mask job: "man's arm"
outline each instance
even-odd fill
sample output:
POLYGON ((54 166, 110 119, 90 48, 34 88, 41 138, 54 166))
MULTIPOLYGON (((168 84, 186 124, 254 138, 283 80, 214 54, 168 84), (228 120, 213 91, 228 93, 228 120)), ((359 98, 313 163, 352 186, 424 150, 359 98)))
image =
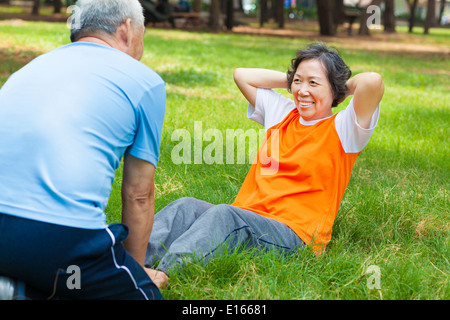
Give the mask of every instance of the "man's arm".
POLYGON ((129 236, 124 242, 125 248, 142 267, 144 265, 146 250, 153 224, 154 214, 154 181, 155 167, 149 162, 127 155, 124 160, 122 188, 122 222, 129 227, 129 236))
POLYGON ((369 128, 370 124, 370 121, 375 110, 379 104, 384 94, 384 84, 380 75, 373 72, 368 72, 364 73, 358 74, 351 78, 347 81, 348 95, 354 95, 353 100, 354 109, 356 114, 359 125, 364 128, 369 128))
POLYGON ((286 73, 266 69, 250 68, 239 68, 235 70, 233 75, 235 82, 242 93, 249 103, 254 106, 256 102, 256 96, 257 88, 265 88, 269 89, 278 88, 287 88, 287 77, 286 73))

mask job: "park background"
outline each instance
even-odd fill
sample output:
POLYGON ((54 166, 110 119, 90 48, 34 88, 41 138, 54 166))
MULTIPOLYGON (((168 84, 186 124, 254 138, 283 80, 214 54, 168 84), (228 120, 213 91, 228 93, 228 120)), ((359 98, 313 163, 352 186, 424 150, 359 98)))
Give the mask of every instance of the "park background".
MULTIPOLYGON (((246 118, 246 103, 231 78, 236 67, 258 67, 286 71, 297 50, 311 42, 322 41, 336 47, 354 74, 367 71, 380 72, 385 83, 380 119, 372 139, 357 161, 334 226, 332 240, 323 256, 315 256, 310 249, 300 250, 291 256, 281 257, 273 252, 258 253, 253 250, 244 250, 217 258, 211 264, 193 263, 185 266, 171 276, 170 287, 161 291, 167 299, 237 300, 280 299, 446 299, 450 298, 449 227, 448 196, 449 188, 449 149, 448 145, 450 100, 450 31, 448 27, 449 1, 436 0, 370 1, 365 6, 375 3, 381 10, 380 24, 366 28, 365 7, 356 7, 357 1, 342 1, 342 10, 336 10, 341 1, 307 0, 287 3, 283 1, 239 2, 213 0, 209 2, 190 2, 191 11, 149 16, 142 62, 159 73, 167 83, 167 111, 163 131, 160 160, 156 174, 156 213, 172 201, 187 195, 217 204, 233 202, 251 163, 194 163, 194 154, 191 163, 174 164, 172 152, 178 143, 172 135, 175 130, 184 129, 191 134, 193 151, 195 141, 194 122, 201 122, 203 131, 214 129, 225 134, 227 129, 260 130, 259 126, 246 118), (377 276, 378 283, 371 282, 377 276)), ((0 6, 0 87, 10 75, 39 55, 70 42, 67 7, 73 3, 61 1, 1 1, 0 6), (62 5, 55 14, 55 5, 62 5)), ((106 213, 109 222, 119 222, 121 209, 120 190, 122 173, 119 167, 106 213)), ((200 136, 202 152, 211 151, 214 141, 200 136)), ((349 103, 349 98, 334 110, 342 110, 349 103)), ((289 97, 286 90, 279 91, 289 97)))

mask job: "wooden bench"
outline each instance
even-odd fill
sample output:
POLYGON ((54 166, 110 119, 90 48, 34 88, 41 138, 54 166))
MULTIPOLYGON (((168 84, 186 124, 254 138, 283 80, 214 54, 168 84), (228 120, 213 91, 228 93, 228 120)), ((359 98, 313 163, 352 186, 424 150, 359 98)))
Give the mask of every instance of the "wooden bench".
POLYGON ((198 12, 193 11, 189 12, 172 12, 172 17, 175 19, 183 19, 184 21, 184 25, 191 24, 195 26, 197 26, 200 24, 201 16, 201 12, 198 12))
POLYGON ((360 18, 365 8, 356 6, 355 7, 349 6, 344 6, 344 19, 347 20, 348 20, 349 24, 348 31, 348 35, 352 35, 352 26, 356 19, 360 18))

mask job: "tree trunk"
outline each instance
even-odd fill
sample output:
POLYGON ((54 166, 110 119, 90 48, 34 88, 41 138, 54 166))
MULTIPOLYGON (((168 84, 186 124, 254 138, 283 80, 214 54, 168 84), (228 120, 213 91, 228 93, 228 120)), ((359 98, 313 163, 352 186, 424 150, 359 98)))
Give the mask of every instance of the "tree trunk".
POLYGON ((62 1, 60 0, 54 0, 54 13, 61 13, 62 3, 62 1))
POLYGON ((445 0, 441 0, 440 3, 439 15, 437 21, 437 25, 441 25, 442 18, 445 7, 445 0))
POLYGON ((211 0, 210 8, 209 27, 211 31, 218 31, 222 29, 223 23, 221 17, 220 4, 221 6, 220 0, 211 0))
POLYGON ((260 27, 263 27, 263 25, 268 19, 268 13, 267 0, 260 0, 260 27))
POLYGON ((384 24, 384 32, 389 33, 394 33, 396 32, 395 25, 395 19, 394 4, 394 0, 385 0, 384 24))
POLYGON ((34 0, 33 2, 32 15, 39 15, 40 4, 40 0, 34 0))
POLYGON ((335 7, 333 11, 333 19, 335 26, 342 24, 344 21, 345 23, 344 4, 344 0, 336 0, 335 3, 335 7))
POLYGON ((284 28, 285 19, 284 18, 284 0, 277 0, 277 19, 279 28, 282 29, 284 28))
MULTIPOLYGON (((414 25, 415 19, 415 13, 417 5, 418 0, 414 0, 412 5, 410 7, 409 27, 409 33, 412 33, 414 25)), ((408 3, 409 5, 409 0, 408 3)))
POLYGON ((335 35, 336 33, 336 28, 334 24, 333 17, 333 1, 331 0, 317 0, 317 9, 320 28, 320 35, 331 36, 335 35))
POLYGON ((193 11, 196 12, 200 12, 201 10, 201 6, 202 0, 194 0, 193 3, 193 11))
POLYGON ((278 7, 277 6, 277 1, 279 0, 268 0, 270 3, 270 7, 268 4, 268 17, 269 19, 273 19, 276 23, 278 18, 277 11, 278 7))
POLYGON ((226 11, 227 14, 226 19, 226 26, 227 30, 232 30, 234 23, 234 1, 232 0, 227 0, 226 11))
POLYGON ((427 12, 425 21, 424 26, 424 33, 428 35, 429 31, 430 28, 435 26, 436 19, 435 10, 435 0, 428 0, 427 8, 427 12))

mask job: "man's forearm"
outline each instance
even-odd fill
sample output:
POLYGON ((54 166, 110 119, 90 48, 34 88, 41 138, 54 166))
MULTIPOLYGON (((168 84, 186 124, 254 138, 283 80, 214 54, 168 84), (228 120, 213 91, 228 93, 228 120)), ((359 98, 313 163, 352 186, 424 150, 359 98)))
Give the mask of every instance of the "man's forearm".
POLYGON ((146 161, 127 155, 124 160, 123 176, 122 183, 122 222, 129 227, 129 236, 124 242, 125 248, 143 267, 144 263, 146 250, 153 225, 155 189, 154 188, 154 177, 155 169, 154 165, 146 161))
POLYGON ((123 197, 122 222, 129 227, 129 233, 128 238, 123 242, 126 249, 137 262, 143 266, 144 266, 145 256, 147 247, 153 224, 154 216, 154 194, 149 198, 131 198, 123 197))

